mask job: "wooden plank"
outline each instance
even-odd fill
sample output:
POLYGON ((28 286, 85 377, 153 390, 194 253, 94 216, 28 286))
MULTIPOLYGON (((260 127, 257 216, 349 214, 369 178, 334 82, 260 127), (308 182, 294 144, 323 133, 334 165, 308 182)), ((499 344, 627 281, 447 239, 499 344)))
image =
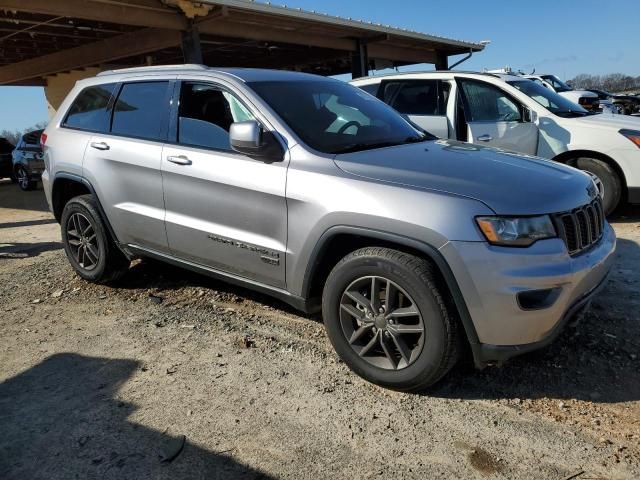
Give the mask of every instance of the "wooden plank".
POLYGON ((0 68, 0 85, 20 82, 56 73, 108 62, 119 59, 181 45, 181 31, 162 29, 148 28, 76 47, 20 62, 0 68))
POLYGON ((299 32, 283 30, 266 27, 251 27, 226 20, 224 21, 204 22, 196 24, 201 34, 208 34, 234 38, 241 38, 260 41, 268 41, 311 46, 340 50, 351 51, 355 50, 355 41, 350 39, 342 38, 329 37, 317 35, 310 35, 304 32, 299 32))
POLYGON ((159 9, 140 8, 133 4, 124 5, 95 2, 88 0, 0 0, 0 10, 4 9, 14 11, 65 17, 136 26, 172 29, 187 29, 187 23, 185 17, 176 10, 166 8, 166 12, 159 9))

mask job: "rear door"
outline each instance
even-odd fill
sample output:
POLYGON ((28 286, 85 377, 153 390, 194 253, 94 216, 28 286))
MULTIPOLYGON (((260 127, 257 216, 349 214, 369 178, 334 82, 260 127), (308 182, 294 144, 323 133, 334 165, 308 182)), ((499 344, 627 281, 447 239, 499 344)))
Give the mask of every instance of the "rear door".
POLYGON ((229 143, 229 127, 234 122, 258 119, 245 100, 227 86, 207 81, 183 81, 176 99, 169 144, 163 149, 162 168, 166 209, 166 229, 170 248, 173 255, 182 259, 266 284, 281 287, 285 284, 285 260, 287 225, 287 209, 285 196, 287 161, 268 164, 233 151, 229 143))
POLYGON ((461 94, 460 98, 464 106, 464 113, 468 130, 468 142, 480 144, 531 155, 536 155, 539 131, 537 125, 525 117, 525 109, 520 103, 499 87, 483 81, 465 78, 458 78, 458 83, 461 94))
POLYGON ((447 80, 434 79, 420 80, 393 80, 383 81, 378 92, 378 97, 426 131, 441 138, 449 138, 452 131, 452 126, 447 116, 447 108, 451 86, 447 80))
POLYGON ((94 187, 111 224, 122 243, 136 245, 162 252, 169 251, 164 222, 165 214, 161 170, 162 149, 167 136, 171 96, 175 82, 164 80, 126 82, 117 86, 115 99, 110 104, 111 120, 107 132, 93 135, 86 149, 83 172, 94 187))

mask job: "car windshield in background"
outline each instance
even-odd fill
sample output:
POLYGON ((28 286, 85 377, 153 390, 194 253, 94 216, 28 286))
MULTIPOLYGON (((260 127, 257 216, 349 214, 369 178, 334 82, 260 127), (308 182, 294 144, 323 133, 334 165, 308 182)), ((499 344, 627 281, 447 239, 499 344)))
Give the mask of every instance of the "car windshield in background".
POLYGON ((563 92, 571 91, 574 89, 568 85, 560 80, 559 78, 554 75, 543 75, 541 78, 550 83, 558 93, 563 92))
POLYGON ((508 81, 507 83, 516 88, 553 113, 559 116, 569 117, 573 117, 589 115, 589 112, 571 101, 535 82, 527 80, 518 80, 516 81, 508 81))
POLYGON ((367 93, 344 82, 328 81, 270 81, 249 83, 250 87, 263 98, 303 141, 317 151, 333 154, 345 153, 421 141, 436 138, 414 128, 400 115, 388 106, 367 93))

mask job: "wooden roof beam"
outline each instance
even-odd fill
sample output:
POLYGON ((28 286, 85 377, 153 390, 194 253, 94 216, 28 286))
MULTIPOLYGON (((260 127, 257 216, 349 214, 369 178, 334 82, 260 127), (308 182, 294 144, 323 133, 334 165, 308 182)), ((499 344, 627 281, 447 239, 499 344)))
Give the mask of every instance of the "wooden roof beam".
POLYGON ((124 5, 98 2, 89 0, 0 0, 0 10, 6 10, 82 19, 110 23, 136 26, 182 30, 187 29, 187 19, 177 11, 168 8, 164 11, 159 8, 151 9, 131 3, 124 5))
POLYGON ((104 63, 180 45, 181 41, 181 31, 175 30, 148 28, 68 49, 5 66, 0 68, 0 85, 20 82, 56 73, 104 63))

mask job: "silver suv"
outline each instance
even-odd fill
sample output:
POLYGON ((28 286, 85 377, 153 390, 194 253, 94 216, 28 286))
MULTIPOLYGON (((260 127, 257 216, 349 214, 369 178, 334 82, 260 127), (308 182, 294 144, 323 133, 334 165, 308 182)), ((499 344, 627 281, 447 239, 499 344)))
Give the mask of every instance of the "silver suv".
POLYGON ((249 69, 215 69, 187 65, 110 71, 77 83, 42 136, 47 171, 42 176, 49 205, 60 222, 67 258, 80 276, 95 283, 116 280, 136 257, 153 257, 268 293, 308 313, 322 309, 327 333, 338 354, 355 372, 373 383, 400 390, 418 390, 433 384, 452 367, 467 344, 478 368, 548 344, 605 280, 613 259, 616 237, 604 217, 600 200, 591 177, 575 169, 547 161, 434 137, 420 130, 378 99, 344 82, 300 73, 249 69))

